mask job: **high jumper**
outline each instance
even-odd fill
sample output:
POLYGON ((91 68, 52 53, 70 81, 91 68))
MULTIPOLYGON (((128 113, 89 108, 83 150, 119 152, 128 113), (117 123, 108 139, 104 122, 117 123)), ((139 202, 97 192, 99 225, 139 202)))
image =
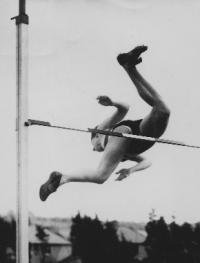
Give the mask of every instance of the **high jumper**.
MULTIPOLYGON (((139 95, 147 104, 151 106, 151 110, 148 115, 141 119, 135 120, 126 120, 124 119, 130 107, 126 103, 114 101, 107 96, 101 96, 97 97, 98 103, 104 106, 115 107, 115 112, 109 117, 95 127, 96 129, 121 133, 158 138, 165 132, 169 121, 170 111, 168 107, 160 95, 144 78, 139 72, 136 66, 142 62, 141 54, 147 50, 147 46, 138 46, 129 52, 118 55, 117 60, 127 73, 137 90, 139 95)), ((135 172, 146 169, 151 166, 151 163, 141 154, 150 148, 155 144, 155 141, 151 141, 123 138, 93 132, 91 135, 91 141, 94 151, 104 153, 96 169, 94 170, 87 170, 71 174, 55 171, 51 173, 48 179, 40 188, 39 195, 41 200, 45 201, 51 193, 55 192, 61 185, 71 182, 87 182, 101 184, 105 182, 116 169, 120 162, 127 161, 127 160, 136 162, 135 166, 117 171, 118 176, 116 180, 123 180, 135 172)))

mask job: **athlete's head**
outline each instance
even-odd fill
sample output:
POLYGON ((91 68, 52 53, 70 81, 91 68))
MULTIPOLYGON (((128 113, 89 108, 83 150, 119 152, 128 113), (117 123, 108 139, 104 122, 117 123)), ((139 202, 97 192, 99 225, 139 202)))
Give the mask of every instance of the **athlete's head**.
MULTIPOLYGON (((101 135, 98 133, 92 132, 91 135, 91 142, 93 146, 93 150, 95 151, 102 152, 104 150, 101 144, 101 135)), ((93 129, 97 129, 99 127, 97 126, 93 129)))

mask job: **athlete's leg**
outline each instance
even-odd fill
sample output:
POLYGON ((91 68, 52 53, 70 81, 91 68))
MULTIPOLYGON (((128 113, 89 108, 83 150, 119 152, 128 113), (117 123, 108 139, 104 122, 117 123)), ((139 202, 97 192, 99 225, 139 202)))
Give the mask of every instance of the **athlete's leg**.
POLYGON ((83 171, 78 172, 76 171, 75 173, 63 174, 57 171, 52 172, 49 177, 47 181, 43 184, 41 186, 39 192, 40 199, 43 201, 47 201, 46 200, 50 194, 54 193, 60 186, 70 182, 86 182, 95 183, 99 184, 104 182, 107 178, 105 178, 94 176, 95 172, 95 171, 88 170, 90 171, 83 171))
POLYGON ((160 97, 159 94, 154 91, 154 93, 152 88, 149 84, 149 89, 147 88, 147 84, 146 86, 142 83, 140 78, 138 78, 137 69, 134 67, 130 67, 125 65, 123 66, 133 83, 134 83, 137 90, 141 98, 148 104, 153 107, 155 103, 155 99, 156 100, 160 97))
MULTIPOLYGON (((141 123, 140 127, 141 131, 142 134, 148 136, 159 137, 162 135, 165 130, 167 126, 170 113, 169 109, 161 97, 158 93, 142 76, 138 71, 135 66, 139 58, 133 56, 134 52, 132 49, 131 54, 134 59, 131 61, 130 59, 124 62, 125 63, 120 63, 126 71, 131 79, 135 85, 138 92, 141 98, 151 106, 152 106, 152 109, 149 115, 146 116, 141 123), (134 64, 135 61, 135 65, 134 64)), ((143 52, 144 52, 142 47, 141 45, 141 51, 139 55, 143 52)), ((136 52, 138 55, 138 49, 140 49, 140 47, 137 47, 137 52, 136 52)))
POLYGON ((39 195, 41 200, 44 201, 48 198, 48 196, 56 191, 61 185, 71 182, 86 182, 95 183, 99 184, 104 182, 107 178, 106 178, 95 176, 95 171, 90 171, 92 170, 86 171, 85 170, 83 171, 78 172, 76 171, 75 173, 63 174, 57 171, 52 172, 49 177, 47 181, 43 184, 41 186, 39 191, 39 195))
MULTIPOLYGON (((79 172, 71 172, 67 174, 62 174, 58 172, 52 172, 48 180, 40 187, 40 198, 43 202, 47 199, 50 194, 56 191, 58 187, 66 183, 73 182, 88 182, 92 183, 101 184, 105 182, 110 176, 116 168, 121 160, 122 160, 129 146, 129 140, 122 138, 114 137, 110 137, 105 149, 103 155, 99 164, 96 169, 92 170, 93 169, 86 170, 84 169, 79 172)), ((120 126, 115 129, 116 132, 130 133, 130 129, 125 126, 120 126)))
POLYGON ((166 129, 168 123, 170 112, 169 108, 168 107, 160 95, 141 75, 136 68, 137 67, 130 68, 132 67, 126 67, 126 70, 136 87, 141 98, 149 104, 152 108, 151 112, 145 117, 141 123, 140 127, 141 131, 142 134, 148 136, 159 137, 163 134, 166 129))

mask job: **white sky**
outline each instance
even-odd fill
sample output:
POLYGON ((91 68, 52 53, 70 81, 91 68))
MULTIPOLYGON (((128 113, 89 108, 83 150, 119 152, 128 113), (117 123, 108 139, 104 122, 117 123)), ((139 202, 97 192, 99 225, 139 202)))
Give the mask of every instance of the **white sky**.
MULTIPOLYGON (((132 106, 127 118, 137 119, 146 115, 150 109, 139 97, 134 87, 126 74, 116 61, 118 53, 126 51, 139 44, 149 45, 149 50, 143 56, 143 62, 138 68, 145 77, 162 94, 172 111, 170 122, 164 137, 200 145, 199 133, 200 129, 199 117, 200 107, 199 99, 200 29, 200 2, 196 0, 166 1, 162 0, 72 0, 29 0, 27 4, 27 12, 30 18, 29 35, 29 118, 44 120, 71 127, 85 128, 92 127, 111 113, 112 109, 101 107, 95 100, 96 96, 105 94, 116 100, 126 101, 132 106)), ((39 200, 38 191, 41 184, 45 181, 52 170, 58 170, 65 173, 78 169, 96 167, 102 154, 92 152, 89 135, 31 126, 29 132, 29 209, 37 216, 60 216, 68 217, 80 211, 91 216, 96 214, 103 219, 146 221, 153 207, 158 215, 162 215, 169 221, 174 214, 178 221, 196 222, 200 220, 199 199, 200 201, 199 180, 199 150, 165 145, 157 145, 144 154, 154 163, 151 168, 136 174, 121 182, 115 182, 113 176, 103 185, 73 183, 63 186, 44 203, 39 200)), ((0 214, 15 209, 16 201, 15 116, 16 118, 15 53, 16 29, 14 22, 9 19, 18 13, 17 1, 9 0, 0 0, 0 31, 1 35, 0 46, 0 111, 1 127, 0 131, 1 183, 0 214)), ((118 167, 129 167, 131 163, 123 164, 118 167)))

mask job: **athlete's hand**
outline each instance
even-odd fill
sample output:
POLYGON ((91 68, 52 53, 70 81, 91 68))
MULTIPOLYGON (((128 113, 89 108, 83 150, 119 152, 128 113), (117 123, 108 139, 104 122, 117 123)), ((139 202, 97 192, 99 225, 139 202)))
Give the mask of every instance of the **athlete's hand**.
POLYGON ((113 106, 113 101, 107 96, 98 96, 97 99, 98 103, 104 106, 113 106))
POLYGON ((116 178, 116 181, 120 181, 128 177, 131 173, 130 169, 124 169, 126 168, 122 169, 115 173, 118 174, 120 175, 116 178))

